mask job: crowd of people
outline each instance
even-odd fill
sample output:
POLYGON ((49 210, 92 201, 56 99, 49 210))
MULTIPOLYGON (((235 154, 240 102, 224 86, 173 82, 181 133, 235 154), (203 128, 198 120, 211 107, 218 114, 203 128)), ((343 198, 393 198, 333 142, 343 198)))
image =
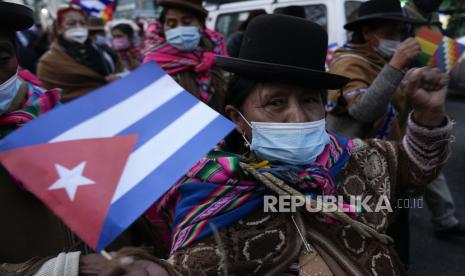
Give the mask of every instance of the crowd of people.
POLYGON ((4 169, 0 167, 0 215, 4 220, 0 237, 0 275, 375 275, 406 275, 409 264, 409 209, 394 208, 393 212, 354 209, 312 213, 302 208, 293 213, 266 213, 263 207, 265 195, 290 196, 313 198, 317 195, 351 197, 387 198, 395 206, 398 199, 424 196, 432 215, 436 238, 465 238, 465 229, 455 215, 454 204, 446 179, 441 171, 448 158, 453 123, 444 109, 450 76, 436 68, 415 66, 421 48, 414 38, 417 29, 424 26, 441 33, 433 15, 441 1, 431 1, 413 0, 402 9, 398 0, 370 0, 360 5, 357 18, 343 26, 350 35, 349 41, 338 49, 331 64, 326 64, 328 35, 321 26, 306 19, 303 7, 291 6, 280 10, 279 14, 252 13, 227 40, 221 33, 206 28, 207 11, 200 0, 157 0, 163 11, 154 23, 140 24, 127 19, 105 22, 101 18, 89 16, 79 7, 71 5, 58 9, 51 34, 47 35, 34 22, 32 10, 22 5, 0 1, 0 139, 45 113, 121 78, 145 63, 154 61, 181 86, 194 96, 231 120, 237 127, 180 180, 107 249, 113 254, 110 260, 94 252, 4 169))

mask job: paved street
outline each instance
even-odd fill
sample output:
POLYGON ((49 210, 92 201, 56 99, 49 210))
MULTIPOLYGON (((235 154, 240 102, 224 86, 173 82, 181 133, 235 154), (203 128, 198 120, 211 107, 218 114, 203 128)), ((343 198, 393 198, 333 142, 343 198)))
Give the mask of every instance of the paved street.
MULTIPOLYGON (((444 275, 459 276, 465 275, 465 239, 452 242, 438 240, 434 238, 430 221, 430 213, 426 206, 421 209, 414 209, 411 213, 411 234, 412 238, 411 251, 411 260, 412 264, 411 271, 409 275, 414 276, 444 275)), ((445 174, 456 203, 456 211, 457 217, 465 223, 465 93, 463 98, 453 97, 448 100, 448 112, 456 121, 454 133, 455 137, 455 141, 452 145, 452 154, 445 168, 445 174)))

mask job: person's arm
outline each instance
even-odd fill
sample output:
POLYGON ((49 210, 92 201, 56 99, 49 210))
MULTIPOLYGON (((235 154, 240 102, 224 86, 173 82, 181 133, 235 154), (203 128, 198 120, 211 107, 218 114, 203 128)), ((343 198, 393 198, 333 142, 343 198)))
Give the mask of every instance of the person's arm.
POLYGON ((400 44, 390 61, 381 71, 365 93, 361 94, 358 98, 348 109, 348 113, 356 120, 366 123, 372 122, 381 117, 386 112, 389 102, 396 91, 404 75, 403 71, 409 66, 411 61, 420 53, 421 48, 415 40, 414 38, 408 38, 400 44))
POLYGON ((60 275, 73 276, 79 276, 79 266, 80 252, 71 252, 69 253, 61 253, 55 257, 50 257, 40 258, 36 257, 22 263, 0 263, 0 275, 15 276, 56 276, 60 275))
POLYGON ((403 191, 413 195, 416 192, 422 192, 425 186, 437 177, 448 156, 448 149, 453 123, 446 115, 445 110, 445 102, 448 84, 448 76, 441 73, 438 69, 421 68, 421 69, 412 70, 406 77, 407 96, 412 104, 413 110, 409 118, 406 132, 400 146, 399 159, 399 184, 401 185, 399 192, 403 191))
POLYGON ((386 112, 388 105, 397 89, 404 76, 404 73, 387 64, 378 75, 371 85, 367 89, 364 93, 359 95, 357 100, 352 103, 348 108, 348 112, 355 120, 366 123, 372 122, 384 115, 386 112))

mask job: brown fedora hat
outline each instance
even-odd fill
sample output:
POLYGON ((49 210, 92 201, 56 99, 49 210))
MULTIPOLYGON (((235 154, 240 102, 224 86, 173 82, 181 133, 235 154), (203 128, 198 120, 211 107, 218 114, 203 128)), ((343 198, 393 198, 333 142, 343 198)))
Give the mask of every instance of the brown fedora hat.
POLYGON ((200 14, 205 17, 209 16, 208 15, 208 11, 202 6, 202 0, 158 0, 157 2, 160 6, 164 7, 181 8, 192 10, 200 14))

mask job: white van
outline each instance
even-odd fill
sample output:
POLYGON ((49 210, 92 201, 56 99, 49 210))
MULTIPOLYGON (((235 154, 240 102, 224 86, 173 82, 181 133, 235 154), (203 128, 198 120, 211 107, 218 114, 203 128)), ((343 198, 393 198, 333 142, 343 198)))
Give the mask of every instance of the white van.
POLYGON ((343 27, 346 22, 356 17, 356 13, 360 4, 365 0, 250 0, 216 5, 207 5, 206 7, 209 11, 209 15, 207 19, 207 27, 215 30, 225 35, 226 37, 236 30, 241 23, 246 20, 251 11, 263 10, 270 14, 281 8, 293 5, 304 6, 307 19, 311 20, 320 24, 327 30, 329 37, 329 44, 331 48, 336 44, 340 46, 344 44, 347 40, 347 36, 343 27))

